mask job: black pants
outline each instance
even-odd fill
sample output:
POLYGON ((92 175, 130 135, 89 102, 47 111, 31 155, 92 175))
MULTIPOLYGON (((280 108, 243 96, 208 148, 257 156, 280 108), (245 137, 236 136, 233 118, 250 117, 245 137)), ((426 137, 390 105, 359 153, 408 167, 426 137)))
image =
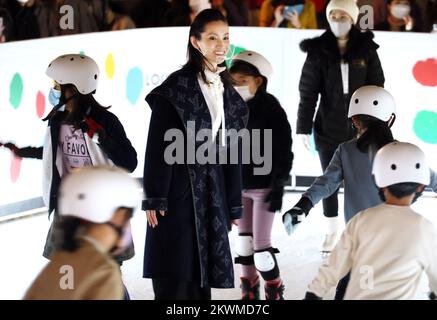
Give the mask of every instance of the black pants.
MULTIPOLYGON (((329 218, 338 216, 338 188, 332 195, 327 198, 326 197, 323 201, 323 213, 325 217, 329 217, 329 218)), ((322 151, 318 151, 319 157, 323 171, 327 168, 335 152, 335 150, 320 150, 322 151)))
POLYGON ((346 276, 341 279, 337 285, 336 290, 336 292, 334 300, 343 300, 345 295, 346 291, 350 278, 350 274, 349 272, 346 276))
POLYGON ((200 287, 200 284, 193 282, 179 282, 174 280, 162 279, 152 279, 153 288, 155 296, 155 300, 211 300, 211 287, 204 288, 200 287))

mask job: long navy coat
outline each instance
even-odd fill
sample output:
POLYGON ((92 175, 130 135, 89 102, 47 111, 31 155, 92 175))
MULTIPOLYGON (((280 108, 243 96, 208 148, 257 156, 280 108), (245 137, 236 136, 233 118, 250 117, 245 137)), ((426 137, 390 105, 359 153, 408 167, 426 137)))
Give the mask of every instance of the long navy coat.
MULTIPOLYGON (((164 141, 164 134, 171 129, 179 129, 187 139, 187 121, 195 122, 195 132, 189 132, 189 139, 194 139, 191 133, 196 134, 200 129, 211 129, 211 119, 208 107, 202 93, 195 73, 183 69, 171 74, 164 83, 152 91, 146 98, 152 110, 145 158, 144 177, 144 187, 146 199, 143 203, 143 210, 166 210, 166 216, 158 216, 158 224, 156 228, 147 227, 143 276, 147 278, 162 279, 170 279, 181 282, 192 281, 199 283, 203 287, 230 288, 234 286, 233 264, 228 239, 229 220, 240 218, 242 213, 241 191, 242 187, 241 176, 241 164, 199 164, 196 159, 194 164, 188 161, 178 164, 167 164, 163 154, 172 141, 164 141)), ((237 92, 230 86, 225 86, 224 103, 226 129, 234 129, 238 131, 245 128, 248 118, 248 108, 237 92)))

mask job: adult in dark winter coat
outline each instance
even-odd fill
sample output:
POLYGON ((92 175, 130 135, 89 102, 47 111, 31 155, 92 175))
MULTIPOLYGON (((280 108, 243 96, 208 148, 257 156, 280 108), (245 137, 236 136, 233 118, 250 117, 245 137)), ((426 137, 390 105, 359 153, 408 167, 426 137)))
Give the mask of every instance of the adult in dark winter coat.
MULTIPOLYGON (((327 168, 334 153, 339 144, 354 137, 354 130, 347 116, 350 97, 355 90, 364 85, 384 86, 384 75, 377 52, 378 45, 373 41, 373 33, 369 32, 361 33, 354 25, 357 21, 359 10, 354 0, 333 0, 328 4, 326 12, 330 28, 319 37, 305 40, 301 43, 302 50, 308 53, 303 68, 299 86, 300 98, 296 132, 302 136, 305 145, 309 150, 309 137, 313 130, 316 145, 323 171, 327 168), (320 94, 320 101, 315 119, 313 120, 319 96, 320 94)), ((337 240, 338 208, 337 191, 323 201, 324 214, 327 219, 327 230, 326 237, 321 249, 322 253, 331 251, 337 240)))
POLYGON ((293 160, 291 130, 286 114, 277 99, 266 91, 268 79, 272 73, 272 67, 266 58, 256 52, 250 51, 244 51, 233 59, 230 71, 237 85, 236 89, 247 103, 250 111, 247 129, 252 132, 250 144, 253 152, 263 153, 263 162, 253 158, 249 163, 243 162, 243 216, 239 223, 239 233, 236 249, 237 257, 234 262, 242 265, 241 286, 243 300, 258 300, 260 296, 259 291, 260 284, 258 271, 265 282, 265 295, 267 300, 282 300, 284 289, 275 255, 279 251, 272 247, 271 234, 275 212, 281 209, 284 186, 289 176, 293 160), (260 131, 260 139, 256 139, 255 131, 260 131))
POLYGON ((171 74, 163 84, 153 90, 146 98, 152 110, 147 143, 144 172, 144 188, 146 196, 143 207, 147 214, 148 224, 146 238, 143 277, 152 279, 155 299, 211 299, 211 288, 230 288, 234 286, 233 266, 228 237, 228 229, 231 222, 240 218, 242 213, 241 192, 241 164, 239 160, 229 163, 215 163, 210 159, 201 159, 207 149, 208 155, 216 156, 216 152, 227 152, 238 148, 238 143, 223 140, 224 131, 218 128, 241 130, 246 126, 248 115, 247 106, 229 82, 225 68, 220 67, 229 48, 229 28, 225 17, 217 10, 207 9, 197 15, 190 29, 190 38, 188 46, 188 62, 182 69, 171 74))

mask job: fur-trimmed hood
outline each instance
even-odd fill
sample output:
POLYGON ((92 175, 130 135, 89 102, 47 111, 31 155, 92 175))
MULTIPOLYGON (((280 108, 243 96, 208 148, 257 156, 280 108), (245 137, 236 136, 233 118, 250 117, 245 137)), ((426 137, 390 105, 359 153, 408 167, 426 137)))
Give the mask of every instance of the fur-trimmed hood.
MULTIPOLYGON (((340 58, 340 52, 337 45, 337 39, 330 29, 327 29, 321 36, 304 40, 300 43, 300 47, 303 52, 324 54, 331 57, 336 58, 340 58)), ((370 31, 362 32, 355 27, 352 28, 349 34, 349 39, 345 56, 346 57, 352 54, 368 52, 369 51, 373 51, 379 48, 379 45, 373 41, 374 33, 370 31)))

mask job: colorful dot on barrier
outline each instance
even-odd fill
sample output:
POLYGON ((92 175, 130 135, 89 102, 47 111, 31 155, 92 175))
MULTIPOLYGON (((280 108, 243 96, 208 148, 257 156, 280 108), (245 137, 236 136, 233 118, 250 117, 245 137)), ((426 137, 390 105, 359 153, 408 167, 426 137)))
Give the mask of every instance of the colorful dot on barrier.
POLYGON ((437 86, 437 59, 430 58, 424 61, 419 61, 414 65, 413 70, 413 74, 416 81, 425 86, 429 86, 433 87, 437 86))
POLYGON ((85 56, 85 52, 83 50, 79 52, 80 55, 85 56))
POLYGON ((115 71, 115 66, 114 59, 112 53, 111 53, 109 54, 108 55, 105 64, 105 68, 106 74, 108 78, 108 79, 112 79, 114 75, 115 71))
POLYGON ((14 184, 18 179, 20 174, 21 166, 21 160, 23 159, 12 154, 11 157, 11 161, 10 174, 11 180, 14 184))
POLYGON ((23 94, 23 83, 21 75, 19 73, 15 73, 11 81, 10 86, 10 96, 9 100, 11 105, 16 109, 18 108, 21 102, 23 94))
POLYGON ((423 141, 430 144, 437 144, 437 112, 422 110, 417 113, 414 120, 413 129, 417 137, 423 141))
POLYGON ((38 118, 42 118, 43 114, 44 116, 45 108, 45 98, 44 94, 40 91, 38 91, 36 98, 36 113, 38 118))
POLYGON ((227 58, 226 63, 227 67, 229 68, 232 61, 233 57, 242 52, 247 51, 245 48, 236 46, 232 44, 231 44, 228 52, 226 58, 227 58))
POLYGON ((126 80, 126 92, 127 98, 132 105, 135 105, 142 91, 144 82, 143 75, 143 74, 140 68, 136 67, 129 70, 126 80))

